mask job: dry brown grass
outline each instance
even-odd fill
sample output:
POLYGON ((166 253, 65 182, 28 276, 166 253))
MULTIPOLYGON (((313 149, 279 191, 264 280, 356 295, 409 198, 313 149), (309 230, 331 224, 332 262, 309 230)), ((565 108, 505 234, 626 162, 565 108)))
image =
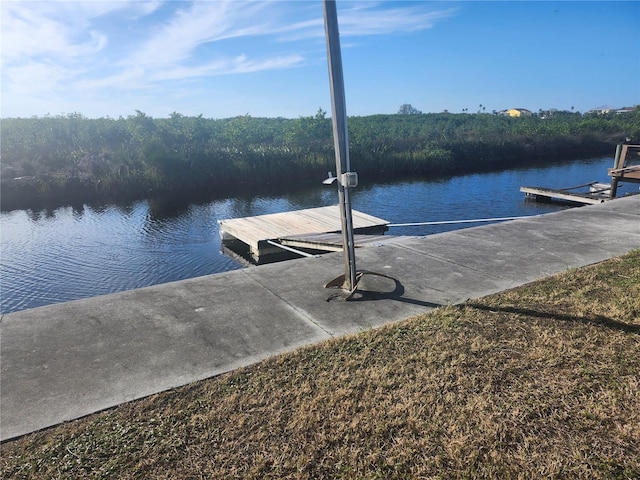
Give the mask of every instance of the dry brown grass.
POLYGON ((640 478, 640 250, 621 258, 547 279, 508 292, 440 310, 400 323, 282 355, 229 374, 143 399, 2 445, 1 472, 4 478, 537 478, 640 478))

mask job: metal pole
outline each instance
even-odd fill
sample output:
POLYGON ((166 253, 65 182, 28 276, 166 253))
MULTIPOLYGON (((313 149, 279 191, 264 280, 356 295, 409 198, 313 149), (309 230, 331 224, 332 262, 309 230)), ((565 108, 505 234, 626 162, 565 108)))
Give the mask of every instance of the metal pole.
POLYGON ((341 53, 338 26, 336 4, 335 0, 323 0, 324 18, 329 70, 332 111, 332 118, 335 152, 339 202, 341 215, 343 248, 345 269, 343 289, 352 290, 356 287, 356 269, 352 214, 349 187, 343 185, 343 174, 350 171, 347 119, 341 53))

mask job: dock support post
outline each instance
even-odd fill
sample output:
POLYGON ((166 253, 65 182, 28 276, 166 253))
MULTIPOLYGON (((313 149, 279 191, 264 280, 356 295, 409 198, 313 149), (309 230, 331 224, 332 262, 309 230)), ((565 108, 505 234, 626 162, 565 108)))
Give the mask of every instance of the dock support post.
MULTIPOLYGON (((614 164, 613 168, 616 169, 621 168, 619 164, 621 158, 622 148, 622 144, 617 144, 614 160, 614 164)), ((610 198, 612 199, 616 197, 618 184, 618 179, 614 174, 611 179, 610 198)))
POLYGON ((323 0, 324 18, 329 70, 332 113, 333 135, 334 139, 338 193, 341 216, 345 271, 343 289, 351 291, 356 288, 356 268, 352 213, 349 186, 343 185, 344 174, 350 171, 350 165, 348 145, 348 133, 346 107, 343 74, 336 6, 335 0, 323 0))

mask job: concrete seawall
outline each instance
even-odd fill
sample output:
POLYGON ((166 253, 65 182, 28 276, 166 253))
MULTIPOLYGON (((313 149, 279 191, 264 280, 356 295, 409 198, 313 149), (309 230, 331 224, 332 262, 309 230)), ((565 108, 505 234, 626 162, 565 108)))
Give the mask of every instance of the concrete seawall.
POLYGON ((545 215, 423 237, 413 237, 357 251, 358 268, 384 273, 397 281, 366 275, 360 285, 363 292, 354 301, 326 300, 334 292, 323 288, 325 283, 343 272, 342 253, 261 266, 3 315, 0 324, 0 440, 5 440, 168 389, 219 374, 304 345, 407 318, 444 304, 453 304, 508 289, 572 268, 596 263, 640 247, 640 195, 545 215))

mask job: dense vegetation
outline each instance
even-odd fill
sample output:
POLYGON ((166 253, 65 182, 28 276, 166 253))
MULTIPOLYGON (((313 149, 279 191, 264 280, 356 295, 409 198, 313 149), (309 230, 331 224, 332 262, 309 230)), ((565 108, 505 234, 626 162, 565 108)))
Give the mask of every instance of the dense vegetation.
MULTIPOLYGON (((139 111, 129 117, 89 119, 79 114, 25 118, 3 119, 1 125, 2 209, 26 207, 49 202, 122 199, 189 192, 230 193, 241 186, 272 185, 320 181, 334 165, 331 119, 320 109, 316 115, 296 119, 240 117, 225 119, 190 118, 174 112, 169 118, 155 119, 139 111)), ((615 115, 583 115, 560 111, 545 118, 537 116, 514 118, 488 114, 404 114, 349 118, 351 162, 363 181, 402 176, 433 176, 571 159, 613 153, 614 145, 629 137, 640 140, 640 108, 633 112, 615 115)))

